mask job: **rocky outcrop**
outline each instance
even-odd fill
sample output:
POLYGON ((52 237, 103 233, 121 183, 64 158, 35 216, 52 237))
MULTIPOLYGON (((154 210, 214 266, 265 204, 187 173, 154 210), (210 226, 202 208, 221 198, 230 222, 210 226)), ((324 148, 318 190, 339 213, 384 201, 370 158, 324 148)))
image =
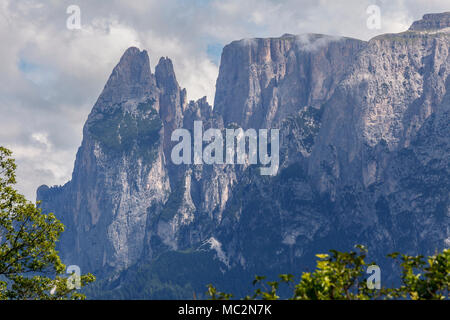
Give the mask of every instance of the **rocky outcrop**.
POLYGON ((39 187, 37 198, 43 201, 42 206, 45 210, 54 211, 67 227, 66 231, 62 236, 60 245, 65 262, 79 265, 85 270, 94 270, 101 274, 113 270, 123 269, 134 263, 142 254, 149 207, 166 201, 170 192, 169 181, 163 149, 162 122, 159 114, 161 107, 168 108, 165 104, 160 105, 160 93, 155 80, 155 76, 150 73, 149 59, 147 53, 136 48, 129 48, 113 71, 104 89, 87 120, 83 132, 83 142, 77 154, 72 180, 62 187, 53 188, 39 187))
POLYGON ((443 12, 445 13, 429 14, 425 14, 422 19, 414 22, 411 26, 409 30, 415 31, 436 30, 440 30, 445 29, 450 27, 450 12, 443 12))

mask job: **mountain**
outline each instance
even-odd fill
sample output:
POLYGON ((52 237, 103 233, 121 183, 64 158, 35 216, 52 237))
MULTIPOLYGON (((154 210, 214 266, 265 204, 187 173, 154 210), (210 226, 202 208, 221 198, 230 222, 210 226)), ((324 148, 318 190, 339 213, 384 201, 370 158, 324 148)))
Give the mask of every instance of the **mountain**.
POLYGON ((99 298, 191 298, 193 292, 202 295, 207 283, 214 282, 234 292, 244 291, 254 274, 300 273, 314 265, 314 254, 332 249, 349 250, 356 244, 367 245, 372 257, 380 263, 384 274, 389 275, 393 265, 383 258, 391 252, 430 254, 450 246, 449 164, 450 160, 450 54, 450 16, 450 12, 426 15, 406 32, 378 36, 368 41, 314 34, 234 41, 223 49, 213 108, 205 99, 187 102, 185 90, 178 85, 171 59, 161 58, 152 75, 147 52, 130 47, 117 64, 86 122, 71 181, 60 187, 41 186, 36 193, 44 212, 54 212, 67 227, 58 246, 64 262, 79 265, 83 272, 93 272, 100 280, 89 296, 99 298), (195 120, 203 122, 204 130, 209 128, 280 129, 280 163, 276 176, 261 176, 258 164, 173 164, 170 154, 176 142, 171 141, 171 133, 178 128, 193 130, 195 120))

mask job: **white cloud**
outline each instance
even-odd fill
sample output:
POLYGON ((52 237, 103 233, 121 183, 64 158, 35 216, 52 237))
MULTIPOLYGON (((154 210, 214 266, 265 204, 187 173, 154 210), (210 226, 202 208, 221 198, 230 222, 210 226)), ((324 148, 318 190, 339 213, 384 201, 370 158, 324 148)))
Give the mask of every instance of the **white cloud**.
POLYGON ((49 142, 47 133, 33 133, 31 137, 32 137, 33 140, 40 144, 44 146, 47 151, 50 151, 52 147, 52 144, 49 142))

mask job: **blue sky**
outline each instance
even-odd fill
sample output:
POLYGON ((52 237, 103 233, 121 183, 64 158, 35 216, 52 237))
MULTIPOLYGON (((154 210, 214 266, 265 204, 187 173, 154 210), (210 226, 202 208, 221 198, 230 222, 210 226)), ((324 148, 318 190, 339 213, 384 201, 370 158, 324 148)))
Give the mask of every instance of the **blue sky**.
POLYGON ((206 50, 208 58, 215 64, 219 66, 221 54, 224 44, 223 44, 219 42, 212 42, 207 44, 207 48, 206 50))
POLYGON ((449 0, 399 0, 395 1, 347 0, 170 0, 163 1, 125 0, 96 1, 89 0, 0 0, 0 40, 2 44, 0 72, 0 145, 11 148, 18 162, 18 189, 34 201, 36 188, 41 184, 62 184, 70 179, 76 152, 82 138, 82 126, 113 68, 127 47, 136 46, 149 52, 152 70, 161 56, 167 56, 172 59, 179 84, 187 89, 189 99, 197 99, 205 95, 212 104, 222 47, 233 40, 257 37, 275 37, 284 34, 320 33, 358 38, 366 40, 381 33, 404 31, 425 13, 450 11, 449 0), (66 29, 67 6, 77 4, 81 11, 81 30, 66 29), (381 11, 381 30, 367 29, 367 6, 377 4, 381 11))

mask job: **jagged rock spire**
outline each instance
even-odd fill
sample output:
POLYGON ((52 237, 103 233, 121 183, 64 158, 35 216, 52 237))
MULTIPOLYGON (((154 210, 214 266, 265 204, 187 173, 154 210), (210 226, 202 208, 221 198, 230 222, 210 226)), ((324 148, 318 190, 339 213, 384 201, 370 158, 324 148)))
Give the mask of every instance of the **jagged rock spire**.
POLYGON ((125 51, 119 62, 113 70, 106 84, 97 104, 114 103, 118 103, 126 100, 139 98, 151 91, 151 90, 155 85, 154 76, 151 74, 149 58, 146 50, 141 51, 135 47, 131 47, 125 51))
POLYGON ((165 57, 161 57, 155 69, 156 82, 158 87, 159 88, 169 94, 177 91, 180 89, 176 78, 172 62, 169 58, 165 57))

